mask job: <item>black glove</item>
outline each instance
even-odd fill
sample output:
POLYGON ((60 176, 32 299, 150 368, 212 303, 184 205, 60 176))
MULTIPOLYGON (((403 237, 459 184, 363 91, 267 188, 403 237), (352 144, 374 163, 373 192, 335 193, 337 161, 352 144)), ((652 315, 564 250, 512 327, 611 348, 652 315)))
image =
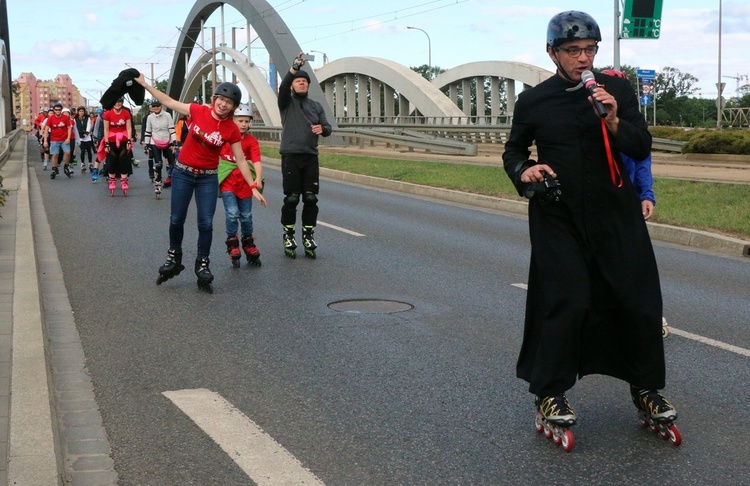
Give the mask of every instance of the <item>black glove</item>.
POLYGON ((299 71, 306 61, 299 56, 297 56, 293 61, 292 65, 292 69, 296 70, 294 71, 299 71))

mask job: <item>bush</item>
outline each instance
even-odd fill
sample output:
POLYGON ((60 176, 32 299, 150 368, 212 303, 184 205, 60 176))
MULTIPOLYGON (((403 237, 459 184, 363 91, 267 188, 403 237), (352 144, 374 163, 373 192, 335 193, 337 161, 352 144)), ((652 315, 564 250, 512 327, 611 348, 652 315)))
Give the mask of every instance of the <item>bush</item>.
POLYGON ((750 155, 750 131, 744 130, 736 130, 725 129, 721 130, 701 131, 690 137, 683 151, 686 153, 729 154, 750 155))

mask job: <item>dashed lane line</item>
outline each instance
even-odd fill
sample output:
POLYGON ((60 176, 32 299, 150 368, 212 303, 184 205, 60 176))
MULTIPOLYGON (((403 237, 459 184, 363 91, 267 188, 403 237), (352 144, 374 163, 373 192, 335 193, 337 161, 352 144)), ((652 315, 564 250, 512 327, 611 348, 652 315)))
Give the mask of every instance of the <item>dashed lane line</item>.
MULTIPOLYGON (((738 354, 743 356, 750 357, 750 350, 726 343, 699 335, 675 328, 670 325, 669 327, 670 333, 692 340, 738 354)), ((510 285, 512 286, 526 290, 527 290, 527 285, 522 283, 515 283, 510 285)))
POLYGON ((300 463, 296 458, 251 420, 219 394, 206 389, 167 391, 162 393, 168 398, 218 444, 253 481, 260 486, 283 485, 325 485, 322 481, 300 463))
POLYGON ((324 222, 318 221, 317 223, 318 225, 326 227, 354 236, 361 237, 367 236, 366 235, 341 227, 330 224, 324 222))

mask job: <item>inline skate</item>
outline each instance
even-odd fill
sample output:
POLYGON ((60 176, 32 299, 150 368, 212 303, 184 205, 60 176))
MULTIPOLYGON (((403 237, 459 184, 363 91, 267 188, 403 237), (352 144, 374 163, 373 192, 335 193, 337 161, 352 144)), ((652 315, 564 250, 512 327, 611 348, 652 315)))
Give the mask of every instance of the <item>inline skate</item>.
POLYGON ((127 197, 129 188, 129 181, 128 177, 122 177, 121 175, 120 182, 121 188, 123 192, 124 197, 127 197))
POLYGON ((251 235, 245 237, 243 234, 241 242, 243 251, 249 264, 255 266, 261 266, 260 255, 259 251, 257 247, 254 242, 254 237, 251 235))
POLYGON ((197 277, 197 285, 200 290, 210 294, 213 292, 212 283, 214 279, 209 267, 210 261, 208 257, 200 257, 195 260, 195 273, 197 277))
POLYGON ((679 446, 682 440, 681 433, 674 423, 677 418, 677 413, 675 409, 667 399, 655 390, 644 389, 631 386, 631 397, 633 402, 637 409, 639 419, 644 427, 650 428, 652 432, 659 433, 664 440, 669 439, 675 446, 679 446))
POLYGON ((95 168, 93 168, 91 174, 91 179, 92 183, 96 183, 99 177, 99 169, 95 168))
POLYGON ((297 244, 294 237, 295 230, 293 226, 284 226, 283 242, 285 255, 293 259, 296 258, 296 252, 297 244))
POLYGON ((316 259, 315 249, 317 248, 317 244, 313 238, 314 230, 314 226, 303 226, 303 245, 305 249, 305 256, 312 259, 316 259))
POLYGON ((110 192, 111 197, 113 197, 116 189, 116 178, 114 177, 108 177, 108 189, 110 192))
POLYGON ((158 180, 154 182, 154 192, 156 200, 160 199, 162 191, 162 180, 158 180))
POLYGON ((50 178, 54 180, 59 173, 59 170, 57 166, 53 166, 51 170, 50 177, 50 178))
POLYGON ((227 250, 231 263, 234 268, 239 268, 241 265, 240 261, 241 259, 240 243, 237 235, 227 238, 226 242, 227 250))
POLYGON ((553 440, 556 445, 561 445, 566 452, 570 452, 574 446, 574 436, 572 432, 569 428, 576 424, 577 419, 575 413, 569 404, 564 394, 554 395, 555 396, 537 397, 535 401, 536 414, 535 419, 535 424, 536 430, 540 433, 544 433, 547 438, 553 440))
POLYGON ((65 164, 64 167, 64 174, 69 178, 71 178, 73 174, 73 172, 70 168, 68 164, 65 164))
POLYGON ((168 249, 168 257, 166 261, 159 269, 159 276, 157 279, 156 284, 158 285, 180 274, 185 267, 182 264, 182 251, 178 249, 168 249))

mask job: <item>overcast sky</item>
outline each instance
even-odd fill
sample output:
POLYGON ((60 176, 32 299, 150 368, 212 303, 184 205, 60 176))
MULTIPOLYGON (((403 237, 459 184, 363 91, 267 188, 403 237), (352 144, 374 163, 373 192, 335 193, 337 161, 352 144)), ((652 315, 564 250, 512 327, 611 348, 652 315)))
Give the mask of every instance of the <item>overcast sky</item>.
MULTIPOLYGON (((470 62, 493 60, 526 62, 550 70, 554 68, 544 49, 547 23, 553 15, 563 10, 583 10, 598 20, 604 38, 594 66, 613 65, 615 0, 410 0, 271 0, 270 5, 274 7, 304 50, 324 52, 330 60, 353 56, 370 56, 384 58, 409 66, 427 64, 431 53, 432 64, 446 69, 470 62), (417 27, 425 31, 409 30, 406 26, 417 27)), ((33 72, 39 79, 51 79, 60 74, 68 74, 87 98, 98 98, 118 72, 130 65, 145 72, 149 78, 153 66, 156 79, 167 79, 175 50, 167 48, 174 45, 194 3, 186 0, 54 0, 10 0, 8 4, 12 74, 14 79, 22 72, 33 72)), ((662 28, 659 40, 623 40, 620 44, 621 63, 658 71, 668 66, 697 77, 701 96, 713 99, 717 96, 720 0, 663 0, 662 28)), ((722 82, 727 83, 724 96, 733 97, 737 85, 749 84, 750 67, 747 50, 750 45, 750 0, 722 0, 722 82)), ((231 27, 244 27, 245 21, 233 7, 224 6, 226 42, 230 43, 231 27)), ((259 40, 252 43, 252 58, 259 66, 268 67, 268 55, 259 40)), ((218 9, 207 21, 208 26, 222 26, 218 9)), ((238 49, 245 46, 245 35, 239 33, 238 49)), ((315 68, 322 64, 322 54, 316 53, 315 68)))

